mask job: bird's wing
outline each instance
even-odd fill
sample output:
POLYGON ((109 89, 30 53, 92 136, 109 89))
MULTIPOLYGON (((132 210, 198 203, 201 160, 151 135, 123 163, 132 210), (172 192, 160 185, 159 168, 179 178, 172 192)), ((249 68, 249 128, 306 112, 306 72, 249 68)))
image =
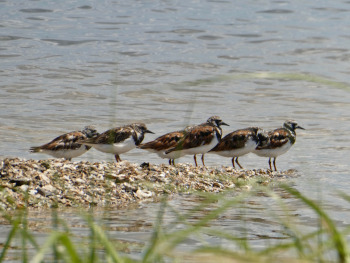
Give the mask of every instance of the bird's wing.
POLYGON ((81 147, 81 144, 77 142, 86 139, 86 135, 79 131, 74 131, 76 132, 72 132, 61 135, 57 137, 50 142, 41 146, 37 147, 33 147, 32 146, 31 151, 47 150, 51 150, 54 151, 68 149, 77 149, 81 147))
POLYGON ((171 132, 161 136, 152 141, 142 144, 141 144, 139 148, 144 149, 153 149, 159 151, 168 149, 176 146, 176 145, 183 136, 184 134, 185 133, 181 131, 177 131, 175 132, 171 132))
POLYGON ((240 130, 228 134, 210 151, 223 151, 237 149, 243 148, 249 137, 251 135, 251 131, 245 130, 240 130))
POLYGON ((86 142, 97 144, 109 144, 118 143, 122 142, 133 135, 133 129, 129 127, 117 127, 119 128, 114 128, 106 131, 102 133, 98 136, 95 138, 90 139, 92 140, 86 140, 86 142))

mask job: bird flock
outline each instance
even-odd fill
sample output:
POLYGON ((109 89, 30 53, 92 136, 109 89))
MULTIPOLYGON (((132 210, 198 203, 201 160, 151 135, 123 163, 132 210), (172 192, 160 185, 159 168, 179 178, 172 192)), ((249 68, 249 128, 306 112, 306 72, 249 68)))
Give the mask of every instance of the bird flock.
POLYGON ((170 132, 146 143, 142 143, 146 133, 154 133, 148 129, 144 123, 135 123, 110 129, 104 132, 99 134, 93 126, 87 126, 81 131, 75 131, 64 134, 54 139, 49 143, 36 147, 31 147, 29 152, 38 153, 44 153, 52 156, 56 158, 63 158, 70 160, 83 154, 88 151, 92 147, 101 152, 113 154, 117 162, 121 161, 120 155, 136 148, 142 149, 152 153, 156 153, 160 158, 168 159, 170 165, 175 165, 175 160, 186 155, 193 155, 195 165, 198 166, 196 154, 201 154, 201 160, 204 167, 205 161, 204 157, 206 153, 218 154, 220 156, 232 158, 232 164, 235 169, 237 164, 242 170, 243 166, 239 163, 238 158, 249 153, 254 153, 259 156, 269 158, 269 167, 272 171, 272 164, 271 160, 273 159, 273 166, 276 172, 276 158, 281 155, 287 152, 296 141, 296 129, 305 129, 298 125, 296 121, 290 120, 285 121, 282 127, 270 131, 266 131, 258 127, 250 127, 234 131, 222 137, 222 125, 230 126, 217 116, 212 116, 204 123, 197 125, 189 126, 181 130, 170 132))

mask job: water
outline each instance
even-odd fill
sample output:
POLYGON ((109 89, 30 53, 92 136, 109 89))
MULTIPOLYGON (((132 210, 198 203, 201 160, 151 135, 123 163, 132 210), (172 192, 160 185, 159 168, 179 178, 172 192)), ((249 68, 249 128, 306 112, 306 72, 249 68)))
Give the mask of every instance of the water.
MULTIPOLYGON (((231 126, 224 128, 224 133, 256 124, 268 130, 278 127, 287 119, 294 119, 307 130, 297 132, 297 142, 288 153, 278 158, 277 165, 281 170, 296 169, 302 176, 294 180, 295 186, 304 193, 325 203, 333 218, 341 225, 349 225, 348 204, 338 199, 337 191, 349 192, 349 152, 350 110, 349 47, 350 3, 346 1, 245 1, 241 3, 234 1, 62 1, 4 1, 0 1, 0 77, 0 132, 0 157, 15 157, 41 159, 50 157, 28 153, 30 146, 40 145, 65 132, 80 129, 86 125, 94 124, 100 132, 110 128, 138 121, 144 122, 156 135, 147 135, 145 141, 151 140, 164 133, 202 122, 212 115, 218 115, 231 126)), ((133 162, 147 161, 158 164, 167 162, 140 150, 134 150, 120 157, 133 162)), ((267 167, 267 159, 249 155, 240 159, 241 164, 248 169, 267 167)), ((112 156, 92 150, 75 160, 114 160, 112 156)), ((206 165, 230 165, 230 159, 207 154, 206 165)), ((300 208, 298 212, 302 222, 313 221, 315 216, 300 208)), ((222 221, 216 223, 236 232, 239 221, 222 221)), ((139 212, 115 211, 110 216, 119 218, 118 213, 130 213, 130 224, 139 217, 139 212)), ((258 226, 265 236, 275 235, 267 223, 258 226)), ((159 206, 150 204, 147 211, 154 214, 159 206)), ((179 162, 192 162, 192 157, 182 157, 179 162)), ((244 213, 257 213, 253 206, 244 213)), ((134 232, 136 239, 141 239, 143 233, 134 232)))

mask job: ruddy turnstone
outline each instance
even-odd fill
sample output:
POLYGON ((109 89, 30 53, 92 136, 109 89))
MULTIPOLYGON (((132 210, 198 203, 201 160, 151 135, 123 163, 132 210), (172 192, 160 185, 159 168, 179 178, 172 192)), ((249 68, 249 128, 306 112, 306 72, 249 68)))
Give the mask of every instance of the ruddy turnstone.
POLYGON ((179 140, 184 136, 185 132, 185 130, 181 130, 181 131, 170 132, 159 137, 152 141, 142 144, 140 144, 138 148, 146 150, 150 152, 155 153, 160 157, 169 159, 169 165, 175 165, 175 159, 181 157, 180 153, 176 151, 172 152, 166 153, 167 150, 173 147, 175 147, 179 140))
POLYGON ((35 153, 44 153, 52 156, 56 158, 64 158, 70 160, 83 154, 91 148, 90 146, 82 145, 78 141, 96 137, 98 134, 93 126, 87 126, 81 131, 75 131, 64 134, 54 139, 50 142, 41 146, 35 147, 30 147, 30 152, 35 153))
POLYGON ((276 164, 276 158, 281 155, 287 152, 292 146, 296 140, 296 134, 295 129, 304 129, 303 127, 299 126, 296 122, 292 120, 288 120, 284 122, 283 127, 270 131, 264 134, 262 132, 259 143, 254 152, 256 155, 264 157, 269 157, 269 166, 271 171, 272 169, 271 162, 271 158, 274 158, 273 163, 275 171, 277 171, 276 164))
POLYGON ((248 127, 250 128, 240 129, 235 131, 228 134, 223 138, 221 140, 214 148, 210 150, 210 153, 215 153, 221 156, 228 157, 232 157, 232 164, 235 169, 235 161, 241 169, 243 168, 238 161, 239 157, 254 151, 257 146, 259 141, 258 135, 259 127, 248 127))
POLYGON ((114 154, 117 162, 121 161, 119 155, 127 152, 135 148, 143 141, 145 133, 154 133, 147 129, 146 125, 142 123, 135 123, 123 126, 110 129, 102 133, 98 136, 94 138, 89 139, 80 141, 82 144, 94 147, 97 150, 102 152, 114 154))
POLYGON ((175 147, 171 148, 164 153, 168 154, 174 152, 181 156, 186 155, 194 155, 194 160, 196 167, 197 165, 196 154, 202 154, 202 160, 203 166, 205 166, 204 159, 204 154, 206 153, 216 146, 217 143, 221 140, 222 132, 221 125, 229 125, 223 122, 220 117, 216 116, 212 116, 206 122, 196 126, 189 128, 185 133, 184 137, 178 141, 175 147))

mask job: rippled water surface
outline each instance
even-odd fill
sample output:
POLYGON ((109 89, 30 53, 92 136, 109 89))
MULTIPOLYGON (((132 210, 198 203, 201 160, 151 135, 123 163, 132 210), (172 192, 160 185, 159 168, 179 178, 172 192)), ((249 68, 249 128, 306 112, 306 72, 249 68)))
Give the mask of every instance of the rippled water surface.
MULTIPOLYGON (((346 1, 168 1, 4 1, 0 1, 0 133, 0 157, 15 157, 40 159, 50 157, 28 153, 29 147, 42 144, 65 132, 80 129, 85 125, 94 124, 100 132, 112 127, 138 121, 145 122, 155 135, 147 134, 145 142, 162 134, 205 121, 210 115, 218 115, 231 126, 223 128, 225 133, 252 125, 270 129, 281 126, 285 119, 295 119, 307 130, 298 132, 297 142, 288 153, 278 158, 277 165, 281 170, 296 169, 302 176, 293 180, 297 188, 311 197, 322 196, 332 216, 342 225, 349 225, 348 204, 338 200, 337 191, 349 192, 350 77, 350 41, 350 3, 346 1)), ((135 149, 121 157, 132 162, 166 163, 154 155, 135 149)), ((249 155, 239 160, 247 169, 267 168, 267 159, 249 155)), ((92 150, 75 160, 113 160, 112 156, 92 150)), ((206 165, 230 165, 230 159, 207 154, 206 165)), ((118 224, 121 213, 128 213, 129 223, 139 219, 139 212, 121 211, 109 214, 118 224)), ((217 225, 237 232, 237 221, 221 219, 217 225)), ((272 235, 271 224, 254 225, 267 236, 272 235)), ((312 221, 313 217, 302 210, 298 212, 303 222, 312 221)), ((135 232, 129 239, 142 239, 144 233, 135 232)), ((179 162, 192 162, 191 157, 182 157, 179 162)), ((156 213, 158 205, 150 205, 149 211, 156 213)), ((246 213, 256 213, 253 206, 246 213)), ((151 217, 147 224, 153 225, 151 217)))

